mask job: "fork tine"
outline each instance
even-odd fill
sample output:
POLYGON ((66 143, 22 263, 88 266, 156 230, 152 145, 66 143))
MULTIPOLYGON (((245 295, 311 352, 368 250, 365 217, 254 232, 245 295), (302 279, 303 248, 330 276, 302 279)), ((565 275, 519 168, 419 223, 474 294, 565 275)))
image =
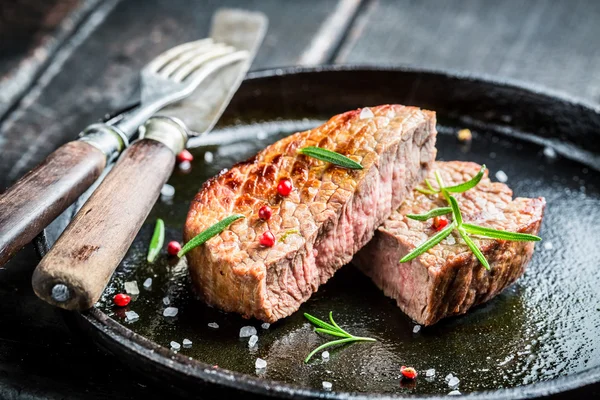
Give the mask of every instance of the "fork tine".
POLYGON ((212 38, 206 38, 200 40, 184 43, 165 51, 156 57, 143 68, 143 70, 151 72, 156 72, 162 68, 168 62, 191 49, 198 48, 202 48, 213 43, 212 38))
MULTIPOLYGON (((191 76, 196 71, 201 74, 202 69, 206 69, 212 71, 222 67, 235 61, 239 61, 247 57, 247 52, 243 51, 236 51, 233 47, 229 47, 227 52, 212 53, 212 54, 194 58, 189 62, 183 66, 173 75, 172 79, 177 82, 181 82, 191 76)), ((194 82, 198 79, 195 75, 193 82, 194 82)))
POLYGON ((217 43, 209 45, 191 49, 182 53, 178 56, 172 59, 160 69, 159 74, 164 78, 168 78, 176 71, 191 60, 202 55, 217 54, 222 54, 224 50, 228 49, 227 45, 220 43, 217 43))
POLYGON ((176 75, 173 79, 179 82, 186 80, 186 82, 192 86, 197 85, 212 73, 228 65, 229 64, 247 59, 249 55, 248 51, 243 50, 217 57, 207 62, 207 60, 194 60, 178 71, 176 75))

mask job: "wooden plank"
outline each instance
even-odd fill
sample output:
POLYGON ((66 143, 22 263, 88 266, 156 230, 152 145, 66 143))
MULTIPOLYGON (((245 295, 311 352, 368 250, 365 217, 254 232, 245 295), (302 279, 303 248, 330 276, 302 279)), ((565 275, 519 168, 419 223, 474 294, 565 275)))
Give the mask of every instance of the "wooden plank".
POLYGON ((108 0, 90 18, 97 26, 83 28, 63 50, 64 56, 59 55, 35 88, 25 98, 22 106, 7 119, 0 131, 0 151, 3 155, 0 168, 6 172, 0 175, 0 188, 5 187, 38 162, 53 149, 76 136, 80 129, 102 116, 131 102, 138 94, 138 71, 150 59, 176 44, 206 36, 211 16, 217 8, 227 6, 263 11, 270 19, 270 28, 253 67, 258 68, 298 64, 302 57, 312 63, 328 59, 336 44, 335 39, 314 45, 314 31, 338 37, 357 8, 358 0, 286 1, 284 7, 280 0, 235 0, 192 2, 181 0, 148 0, 143 3, 124 1, 108 12, 112 0, 108 0), (335 29, 322 29, 322 24, 331 25, 330 14, 335 11, 343 14, 335 23, 335 29), (306 50, 312 46, 317 46, 319 51, 306 50))
POLYGON ((0 6, 0 60, 0 120, 34 81, 42 69, 53 56, 60 46, 73 32, 81 21, 98 5, 100 0, 51 0, 45 1, 19 0, 17 1, 1 1, 0 6))
POLYGON ((600 49, 597 44, 600 33, 598 18, 600 14, 600 2, 592 0, 575 0, 566 2, 512 0, 491 2, 468 0, 457 2, 442 2, 435 0, 403 1, 385 0, 372 0, 367 6, 352 28, 336 59, 337 63, 397 64, 438 69, 449 69, 516 79, 542 85, 593 101, 600 102, 600 75, 595 73, 600 62, 600 49))

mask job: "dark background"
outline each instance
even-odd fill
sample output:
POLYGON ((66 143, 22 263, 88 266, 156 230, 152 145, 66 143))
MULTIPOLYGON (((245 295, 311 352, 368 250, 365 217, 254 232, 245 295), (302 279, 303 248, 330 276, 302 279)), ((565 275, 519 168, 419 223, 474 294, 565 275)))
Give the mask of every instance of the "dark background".
MULTIPOLYGON (((147 61, 173 45, 207 35, 211 14, 222 5, 263 11, 270 18, 270 29, 252 69, 327 63, 390 64, 452 70, 519 80, 563 92, 596 103, 600 102, 600 23, 600 2, 592 0, 561 1, 535 0, 480 1, 402 0, 213 0, 0 0, 0 192, 62 143, 73 139, 82 128, 109 112, 130 103, 138 93, 137 72, 147 61)), ((157 388, 147 386, 120 365, 119 360, 104 354, 70 332, 58 311, 38 300, 31 291, 30 278, 38 256, 29 245, 0 272, 0 398, 51 399, 165 397, 157 388)))

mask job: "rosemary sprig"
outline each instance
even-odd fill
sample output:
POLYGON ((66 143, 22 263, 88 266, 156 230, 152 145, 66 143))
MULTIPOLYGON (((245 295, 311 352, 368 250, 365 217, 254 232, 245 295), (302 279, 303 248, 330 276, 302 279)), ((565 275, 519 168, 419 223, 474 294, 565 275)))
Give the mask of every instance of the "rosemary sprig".
POLYGON ((193 238, 181 249, 177 255, 180 258, 188 252, 194 248, 200 246, 213 237, 217 235, 226 229, 230 224, 239 219, 244 218, 244 216, 239 214, 234 214, 229 216, 208 228, 193 238))
POLYGON ((316 326, 315 331, 321 333, 337 337, 341 337, 343 339, 334 340, 326 343, 316 348, 308 355, 304 361, 306 363, 317 353, 322 350, 329 347, 359 341, 365 341, 374 342, 376 339, 365 337, 359 337, 352 335, 340 327, 334 320, 332 316, 332 312, 329 312, 329 319, 331 324, 321 320, 305 312, 304 315, 312 324, 316 326))
POLYGON ((164 227, 164 223, 162 219, 158 218, 156 222, 155 228, 149 247, 147 256, 147 260, 149 263, 153 263, 160 252, 163 246, 164 242, 164 234, 165 230, 164 227))
POLYGON ((486 167, 484 164, 478 173, 471 179, 463 183, 449 187, 445 187, 444 183, 439 171, 433 172, 440 189, 433 188, 429 181, 425 179, 425 183, 428 188, 417 188, 418 191, 427 195, 437 195, 441 193, 446 200, 450 205, 450 207, 440 207, 423 214, 406 214, 407 218, 421 221, 425 221, 431 218, 451 213, 454 221, 445 228, 414 249, 400 260, 401 263, 410 261, 422 254, 441 242, 445 238, 456 228, 469 248, 484 267, 489 270, 490 266, 484 255, 472 239, 470 235, 474 235, 486 238, 514 241, 539 241, 542 239, 536 235, 505 231, 489 228, 467 223, 463 223, 463 219, 457 199, 449 193, 461 193, 473 188, 479 183, 484 175, 486 167))
POLYGON ((321 148, 317 147, 309 146, 310 147, 305 147, 299 150, 299 153, 324 161, 346 168, 351 169, 364 169, 361 165, 355 161, 343 155, 336 152, 321 148))

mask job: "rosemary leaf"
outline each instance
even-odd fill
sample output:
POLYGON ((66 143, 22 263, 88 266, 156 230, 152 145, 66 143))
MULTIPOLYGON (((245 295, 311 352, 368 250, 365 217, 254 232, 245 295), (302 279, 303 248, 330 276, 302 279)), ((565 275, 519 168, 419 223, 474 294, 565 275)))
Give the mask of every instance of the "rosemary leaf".
POLYGON ((164 234, 165 230, 164 227, 164 223, 162 219, 158 218, 156 222, 155 228, 149 247, 147 256, 147 260, 149 263, 153 263, 160 252, 163 246, 164 242, 164 234))
POLYGON ((444 188, 444 182, 438 170, 437 169, 434 173, 435 177, 440 189, 438 190, 442 191, 444 188))
POLYGON ((513 232, 498 230, 494 229, 471 224, 465 224, 461 225, 467 233, 480 236, 497 239, 513 241, 539 241, 542 239, 540 237, 535 235, 522 233, 513 232))
POLYGON ((328 329, 319 328, 315 328, 315 331, 321 333, 330 335, 334 336, 343 337, 351 337, 351 335, 337 331, 328 330, 328 329))
POLYGON ((346 338, 332 341, 325 343, 322 345, 318 347, 311 352, 309 354, 305 359, 304 362, 307 363, 315 354, 324 349, 333 346, 357 341, 359 340, 353 337, 349 337, 351 338, 346 338))
POLYGON ((321 148, 317 147, 309 146, 310 147, 305 147, 299 150, 300 153, 323 161, 329 162, 336 165, 346 168, 351 169, 364 169, 360 164, 345 156, 336 152, 321 148))
POLYGON ((334 320, 333 318, 332 311, 330 311, 329 316, 330 321, 337 329, 339 331, 342 333, 346 334, 348 336, 353 336, 347 332, 340 327, 339 326, 334 320))
POLYGON ((328 330, 336 331, 337 329, 336 327, 325 322, 307 313, 304 313, 305 318, 307 318, 312 324, 328 330))
POLYGON ((415 190, 419 191, 421 193, 428 195, 432 195, 437 194, 437 192, 426 189, 420 187, 416 187, 415 190))
POLYGON ((462 226, 463 222, 462 215, 458 205, 458 203, 455 197, 451 195, 446 195, 446 197, 450 203, 452 209, 453 217, 453 218, 456 224, 459 228, 462 226))
POLYGON ((436 193, 440 191, 436 191, 431 184, 428 179, 426 179, 424 180, 426 185, 427 185, 428 189, 434 193, 436 193))
POLYGON ((227 228, 230 224, 239 219, 244 218, 244 216, 239 214, 234 214, 229 216, 208 228, 193 238, 181 249, 177 255, 180 258, 188 252, 194 248, 200 246, 213 237, 219 234, 227 228))
POLYGON ((482 165, 480 171, 472 178, 468 181, 454 186, 446 187, 444 189, 449 192, 456 193, 461 193, 466 191, 476 186, 481 180, 483 178, 486 167, 485 165, 482 165))
POLYGON ((451 213, 453 211, 451 207, 440 207, 423 214, 407 214, 406 217, 415 220, 421 221, 425 221, 433 217, 445 215, 451 213))
POLYGON ((401 259, 400 263, 408 262, 430 249, 441 242, 445 238, 449 235, 456 226, 455 220, 442 230, 435 235, 430 238, 412 251, 401 259))
POLYGON ((490 266, 487 260, 481 251, 474 242, 468 235, 462 227, 458 229, 458 230, 464 241, 480 262, 487 270, 490 270, 490 266))

